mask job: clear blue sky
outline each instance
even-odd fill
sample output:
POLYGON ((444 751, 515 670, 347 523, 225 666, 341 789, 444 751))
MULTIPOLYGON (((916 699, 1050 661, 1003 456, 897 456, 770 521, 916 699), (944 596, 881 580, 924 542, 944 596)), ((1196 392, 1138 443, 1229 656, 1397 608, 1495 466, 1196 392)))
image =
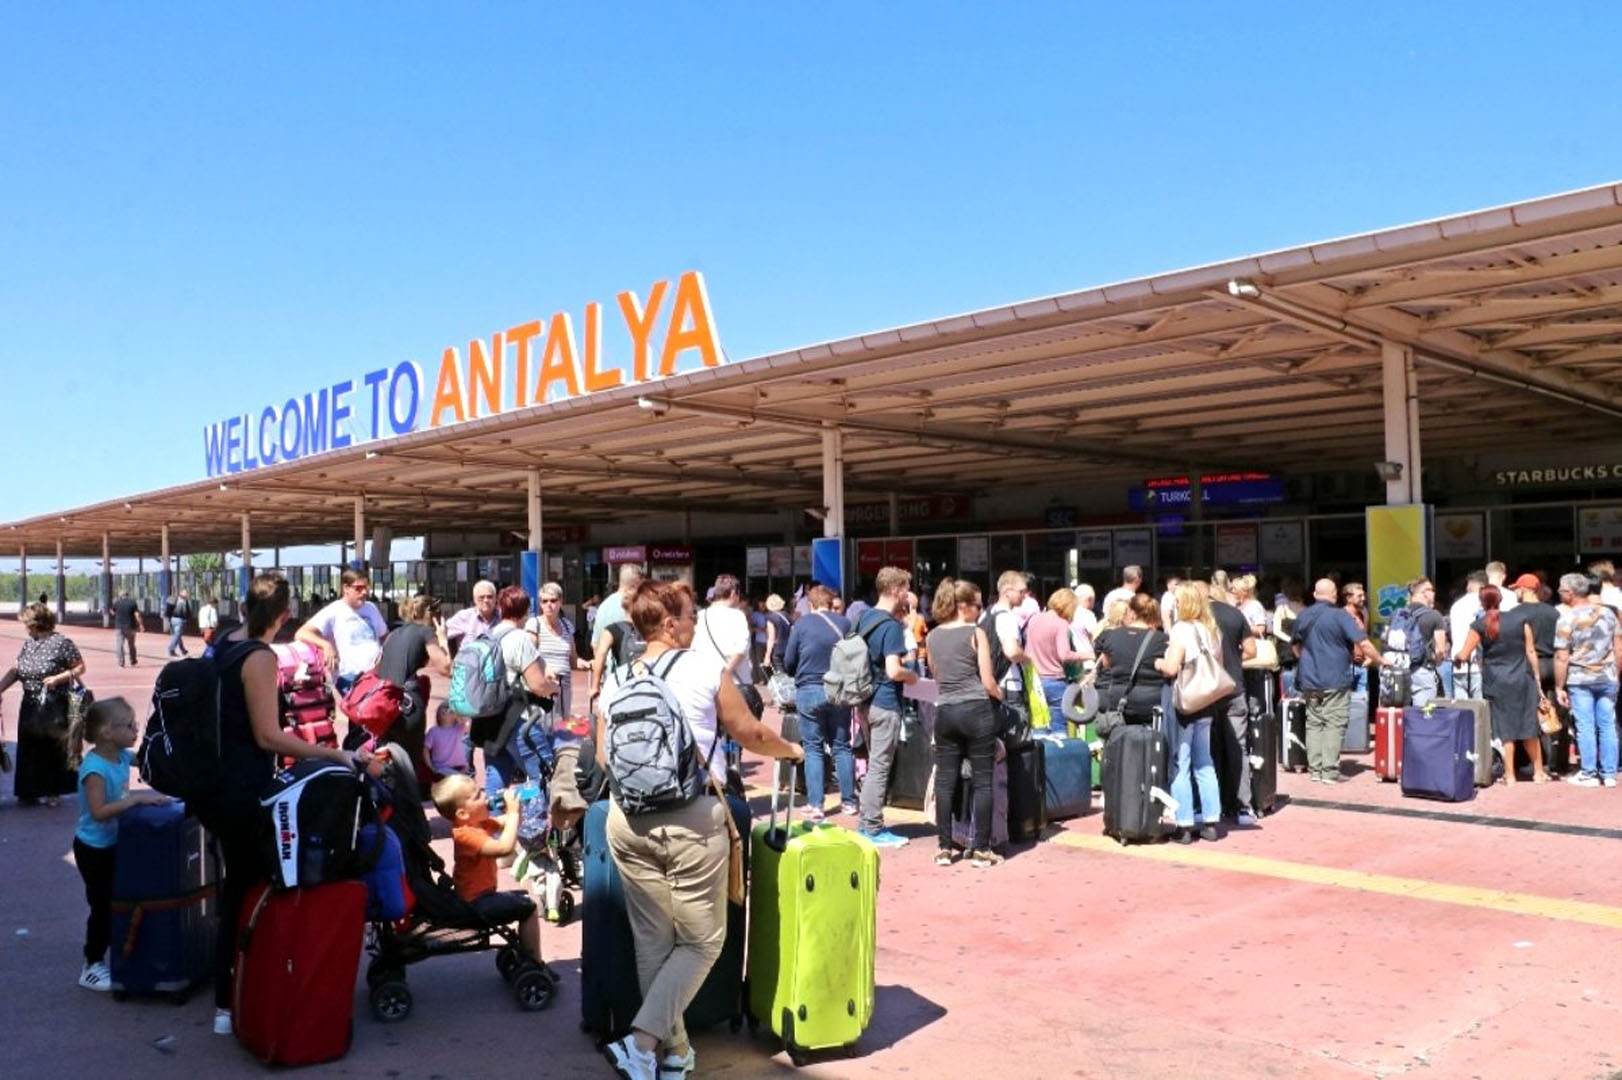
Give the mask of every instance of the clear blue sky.
POLYGON ((691 267, 704 271, 724 348, 735 359, 885 326, 1613 180, 1622 175, 1615 5, 1152 5, 820 4, 816 5, 12 4, 0 9, 0 356, 12 433, 0 482, 0 522, 204 477, 203 425, 404 358, 432 366, 445 346, 633 288, 691 267))

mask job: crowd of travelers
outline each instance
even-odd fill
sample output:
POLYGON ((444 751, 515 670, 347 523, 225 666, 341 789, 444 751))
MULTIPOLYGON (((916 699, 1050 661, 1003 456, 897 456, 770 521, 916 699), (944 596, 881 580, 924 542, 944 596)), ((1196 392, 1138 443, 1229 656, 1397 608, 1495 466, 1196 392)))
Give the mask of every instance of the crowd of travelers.
MULTIPOLYGON (((366 679, 399 687, 398 717, 381 733, 354 724, 342 746, 309 741, 287 731, 279 714, 276 643, 291 615, 287 580, 265 573, 251 581, 240 622, 209 616, 203 640, 219 676, 219 783, 193 806, 223 856, 215 978, 216 1032, 232 1033, 232 966, 243 898, 262 873, 260 798, 280 763, 318 758, 376 773, 382 743, 403 747, 451 830, 455 889, 465 902, 523 921, 523 949, 542 963, 536 903, 496 891, 496 861, 514 853, 520 784, 557 783, 549 804, 580 814, 587 773, 609 770, 608 843, 623 883, 643 1001, 627 1036, 606 1048, 622 1077, 685 1077, 696 1061, 681 1020, 723 943, 731 842, 725 788, 738 785, 738 750, 782 761, 772 783, 787 786, 802 762, 807 823, 839 818, 881 849, 908 843, 883 817, 911 683, 933 678, 936 863, 995 867, 1005 856, 992 842, 993 767, 1012 731, 1030 727, 1034 711, 1062 730, 1077 683, 1096 691, 1098 712, 1167 731, 1176 841, 1219 840, 1222 821, 1252 827, 1263 809, 1251 796, 1250 725, 1286 697, 1304 699, 1310 780, 1340 784, 1343 736, 1400 682, 1403 705, 1476 697, 1488 702, 1506 784, 1518 781, 1522 756, 1535 783, 1559 773, 1578 786, 1616 786, 1622 576, 1607 562, 1553 579, 1489 564, 1444 607, 1430 579, 1409 582, 1404 602, 1383 602, 1377 645, 1364 586, 1330 577, 1314 582, 1309 599, 1294 580, 1271 589, 1248 574, 1169 578, 1154 596, 1139 568, 1129 566, 1095 611, 1090 585, 1058 588, 1040 603, 1023 572, 1001 572, 989 604, 973 581, 945 578, 924 604, 905 569, 883 567, 869 596, 849 603, 821 583, 749 603, 736 576, 721 574, 701 599, 689 585, 648 582, 636 566, 621 567, 615 592, 586 604, 582 634, 564 614, 561 586, 541 585, 535 613, 523 588, 478 581, 471 606, 446 619, 431 596, 408 597, 392 629, 372 601, 364 568, 345 571, 340 594, 300 624, 293 639, 319 652, 340 698, 366 679), (647 812, 622 806, 607 747, 619 702, 650 676, 668 693, 690 733, 702 785, 682 804, 647 812), (491 656, 513 704, 499 713, 469 717, 431 700, 461 651, 491 656), (580 706, 593 718, 578 758, 553 743, 580 706), (968 843, 954 838, 953 819, 972 808, 968 843), (1563 742, 1539 716, 1553 711, 1572 740, 1563 742), (780 708, 781 730, 762 723, 768 698, 780 708), (1182 693, 1203 678, 1215 692, 1182 693), (1234 775, 1219 783, 1218 756, 1234 775)), ((120 814, 163 797, 130 787, 136 711, 120 697, 98 702, 83 689, 84 659, 43 602, 22 610, 28 637, 0 689, 21 682, 15 792, 23 805, 81 796, 74 850, 90 909, 80 985, 105 991, 111 868, 120 814)), ((136 607, 124 593, 113 606, 119 663, 135 662, 136 607)), ((172 655, 181 655, 190 599, 183 590, 166 606, 172 655)))

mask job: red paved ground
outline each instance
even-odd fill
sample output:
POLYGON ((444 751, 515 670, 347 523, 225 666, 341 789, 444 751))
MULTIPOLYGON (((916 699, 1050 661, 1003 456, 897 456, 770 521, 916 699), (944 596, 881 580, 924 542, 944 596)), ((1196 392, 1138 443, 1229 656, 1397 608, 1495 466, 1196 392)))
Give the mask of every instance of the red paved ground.
MULTIPOLYGON (((1457 821, 1415 820, 1296 805, 1266 819, 1263 828, 1188 850, 1535 894, 1552 900, 1541 914, 1509 914, 1477 902, 1448 903, 1048 843, 1024 850, 993 872, 934 868, 924 826, 902 825, 921 842, 886 856, 880 903, 877 1016, 857 1058, 822 1060, 802 1072, 823 1077, 1157 1078, 1162 1077, 1612 1077, 1622 1065, 1621 911, 1598 926, 1575 920, 1553 900, 1622 905, 1622 848, 1617 839, 1516 831, 1457 821)), ((6 986, 4 1077, 254 1075, 262 1071, 229 1041, 210 1035, 207 993, 184 1005, 113 1002, 74 987, 84 908, 69 853, 75 809, 0 808, 0 985, 6 986)), ((354 1049, 344 1061, 307 1071, 311 1075, 415 1078, 532 1075, 607 1078, 612 1073, 578 1030, 577 928, 548 930, 545 947, 567 978, 553 1009, 529 1016, 515 1011, 487 956, 444 959, 412 970, 418 1011, 404 1024, 386 1027, 370 1021, 359 992, 354 1049)), ((1619 825, 1622 791, 1529 785, 1489 790, 1467 806, 1421 808, 1608 828, 1619 825)), ((792 1071, 768 1040, 720 1031, 699 1037, 700 1076, 763 1077, 792 1071)), ((107 631, 74 626, 97 693, 146 699, 165 638, 143 635, 149 661, 133 671, 115 668, 107 631)), ((1284 794, 1359 804, 1418 806, 1366 773, 1333 790, 1286 776, 1284 794)), ((1097 813, 1063 827, 1087 843, 1101 827, 1097 813)), ((12 655, 22 630, 0 623, 0 656, 12 655)), ((16 716, 15 690, 0 705, 9 734, 16 716)))

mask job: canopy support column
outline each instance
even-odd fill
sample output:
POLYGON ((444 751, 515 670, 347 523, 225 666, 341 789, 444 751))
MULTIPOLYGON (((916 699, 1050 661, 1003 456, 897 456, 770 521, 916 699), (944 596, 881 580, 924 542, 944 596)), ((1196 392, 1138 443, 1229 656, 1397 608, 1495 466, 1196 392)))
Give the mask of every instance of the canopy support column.
POLYGON ((20 610, 29 603, 29 598, 27 574, 27 550, 26 545, 19 545, 19 592, 20 610))
POLYGON ((1385 462, 1379 467, 1386 482, 1387 504, 1404 505, 1422 502, 1420 437, 1417 401, 1417 377, 1411 348, 1400 344, 1382 342, 1382 386, 1385 444, 1385 462))
POLYGON ((251 517, 250 512, 244 510, 241 514, 241 533, 240 537, 241 553, 241 566, 239 570, 239 595, 244 601, 247 597, 253 573, 252 562, 251 517))
POLYGON ((161 562, 159 574, 158 593, 159 609, 161 613, 163 604, 171 598, 171 566, 170 543, 170 529, 168 524, 162 524, 160 528, 161 562))
POLYGON ((366 561, 366 542, 365 505, 363 496, 356 496, 354 500, 354 561, 365 567, 366 561))
POLYGON ((521 554, 520 565, 520 584, 530 599, 532 613, 539 613, 539 588, 545 579, 544 550, 544 522, 541 475, 540 468, 531 468, 526 471, 527 489, 526 507, 527 513, 527 525, 526 548, 521 554))
POLYGON ((844 524, 843 432, 831 422, 825 422, 822 432, 823 482, 823 500, 825 508, 822 533, 826 537, 844 536, 844 524))
POLYGON ((103 627, 111 627, 111 587, 112 581, 110 547, 110 534, 104 530, 101 537, 102 563, 99 592, 103 627))
POLYGON ((63 541, 59 538, 56 543, 56 576, 55 595, 56 615, 58 624, 65 620, 65 567, 63 541))

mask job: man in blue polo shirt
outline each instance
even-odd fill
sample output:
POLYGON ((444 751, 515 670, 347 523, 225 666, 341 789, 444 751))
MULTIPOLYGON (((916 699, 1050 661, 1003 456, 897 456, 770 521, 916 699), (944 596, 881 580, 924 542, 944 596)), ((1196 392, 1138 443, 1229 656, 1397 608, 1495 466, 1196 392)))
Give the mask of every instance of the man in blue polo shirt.
POLYGON ((1299 660, 1295 682, 1306 703, 1306 746, 1311 780, 1336 784, 1343 780, 1339 766, 1339 756, 1348 722, 1353 673, 1349 661, 1362 660, 1378 666, 1382 661, 1379 652, 1356 621, 1337 603, 1338 590, 1334 580, 1320 578, 1314 586, 1314 603, 1298 616, 1291 643, 1299 660))
POLYGON ((902 664, 906 651, 903 628, 894 613, 910 587, 910 572, 888 566, 881 569, 875 579, 877 602, 853 621, 858 634, 867 641, 875 688, 874 694, 867 707, 868 769, 860 793, 860 826, 862 833, 880 847, 902 847, 908 840, 884 828, 883 809, 901 726, 901 686, 917 681, 918 676, 902 664))

